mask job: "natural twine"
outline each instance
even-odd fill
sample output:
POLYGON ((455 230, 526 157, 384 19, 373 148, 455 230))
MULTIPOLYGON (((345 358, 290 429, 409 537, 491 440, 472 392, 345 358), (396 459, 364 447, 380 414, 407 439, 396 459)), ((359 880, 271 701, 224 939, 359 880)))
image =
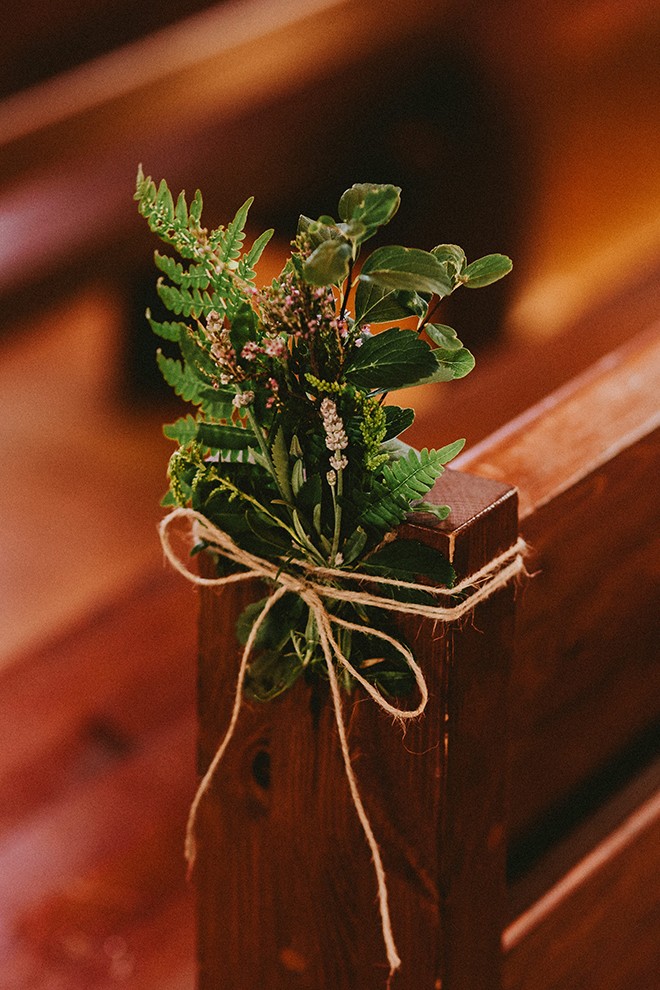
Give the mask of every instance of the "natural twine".
POLYGON ((391 977, 401 964, 392 933, 386 878, 380 851, 360 795, 352 766, 342 709, 341 696, 335 668, 335 661, 348 670, 380 707, 401 722, 417 718, 425 709, 428 699, 428 688, 423 674, 409 649, 396 639, 378 629, 350 622, 328 612, 323 603, 324 597, 447 622, 458 621, 525 570, 524 559, 526 544, 521 538, 511 547, 450 589, 333 568, 321 568, 300 560, 288 561, 300 574, 282 570, 278 565, 242 549, 231 538, 200 513, 188 508, 176 508, 160 522, 159 531, 164 552, 173 567, 195 585, 209 587, 220 587, 240 581, 259 579, 271 581, 277 586, 253 624, 241 657, 232 713, 228 728, 198 788, 190 809, 186 833, 185 852, 191 873, 196 857, 195 825, 199 805, 209 787, 235 730, 242 702, 242 688, 250 657, 260 628, 270 610, 285 593, 292 592, 300 596, 314 615, 327 668, 342 756, 352 799, 372 855, 377 881, 382 930, 391 977), (342 651, 332 631, 332 624, 379 638, 389 643, 403 656, 414 675, 420 694, 420 702, 415 709, 401 709, 394 706, 354 668, 342 651), (196 538, 203 540, 223 556, 245 568, 241 572, 217 578, 203 578, 189 569, 171 546, 170 531, 176 520, 186 520, 194 527, 196 538), (324 583, 322 579, 334 578, 427 592, 435 596, 453 597, 471 588, 465 600, 450 606, 404 603, 361 590, 349 591, 324 583))

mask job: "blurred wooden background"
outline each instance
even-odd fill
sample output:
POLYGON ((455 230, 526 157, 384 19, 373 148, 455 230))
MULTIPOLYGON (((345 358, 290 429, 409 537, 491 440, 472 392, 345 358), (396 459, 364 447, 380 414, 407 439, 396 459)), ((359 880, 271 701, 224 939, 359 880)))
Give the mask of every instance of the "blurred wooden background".
POLYGON ((387 237, 426 248, 441 240, 462 243, 471 258, 495 249, 514 257, 514 274, 497 287, 453 301, 443 316, 477 354, 478 368, 469 379, 414 396, 419 416, 410 442, 436 446, 464 434, 473 445, 660 315, 660 71, 660 8, 649 0, 555 0, 538 8, 513 0, 490 6, 441 0, 370 4, 358 0, 259 0, 133 5, 117 0, 75 8, 43 0, 12 12, 4 31, 0 78, 0 589, 0 689, 3 705, 0 978, 1 990, 125 986, 179 990, 193 985, 192 922, 179 851, 184 811, 193 791, 194 596, 162 568, 155 530, 169 447, 159 426, 178 411, 157 383, 151 338, 142 317, 154 280, 151 241, 131 199, 137 162, 173 186, 204 189, 209 222, 223 222, 248 195, 255 194, 254 232, 275 224, 279 238, 263 262, 264 279, 277 271, 299 212, 331 212, 341 191, 355 180, 392 181, 403 186, 403 206, 387 237))

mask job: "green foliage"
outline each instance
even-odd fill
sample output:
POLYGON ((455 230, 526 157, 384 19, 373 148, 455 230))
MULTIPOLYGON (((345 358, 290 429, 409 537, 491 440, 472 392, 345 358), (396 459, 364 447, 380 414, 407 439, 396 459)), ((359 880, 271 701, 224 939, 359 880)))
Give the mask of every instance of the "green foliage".
MULTIPOLYGON (((170 489, 163 505, 188 505, 205 515, 245 550, 295 572, 296 560, 336 570, 333 582, 343 588, 342 571, 353 571, 452 585, 453 571, 443 556, 413 541, 382 542, 413 512, 444 518, 450 510, 426 498, 447 462, 462 449, 463 440, 437 450, 415 451, 398 437, 413 423, 414 411, 384 402, 387 392, 414 385, 449 381, 469 373, 475 361, 452 328, 432 319, 441 300, 462 286, 477 288, 504 276, 512 265, 503 255, 490 255, 469 264, 460 246, 440 243, 430 251, 394 245, 377 248, 360 266, 361 247, 393 218, 400 205, 399 187, 358 182, 340 197, 336 220, 325 214, 314 220, 301 214, 293 252, 279 277, 261 290, 255 287, 255 268, 274 231, 268 229, 245 248, 250 197, 225 227, 202 227, 203 198, 198 190, 188 205, 183 191, 175 200, 164 181, 158 185, 139 168, 136 186, 138 209, 156 235, 178 256, 155 252, 159 297, 175 319, 149 322, 155 334, 178 346, 179 358, 157 354, 158 366, 175 393, 197 409, 163 428, 177 446, 169 464, 170 489), (415 329, 392 326, 372 332, 375 324, 413 318, 415 329)), ((314 617, 300 597, 288 593, 265 613, 266 599, 247 607, 239 621, 239 636, 245 642, 256 619, 263 616, 245 687, 255 699, 269 700, 288 688, 299 676, 326 670, 314 617)), ((411 685, 410 671, 400 655, 384 641, 336 627, 345 654, 383 691, 397 692, 411 685)), ((328 611, 355 624, 389 628, 382 615, 347 602, 329 601, 328 611)), ((428 600, 425 592, 382 591, 405 600, 428 600)), ((219 556, 218 573, 229 574, 239 566, 219 556)), ((350 688, 350 678, 340 670, 342 682, 350 688)))

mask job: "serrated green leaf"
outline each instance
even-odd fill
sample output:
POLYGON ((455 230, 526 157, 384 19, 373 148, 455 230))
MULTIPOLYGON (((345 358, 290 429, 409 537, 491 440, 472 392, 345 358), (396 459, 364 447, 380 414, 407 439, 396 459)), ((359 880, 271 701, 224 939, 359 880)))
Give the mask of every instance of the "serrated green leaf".
POLYGON ((345 240, 323 240, 304 263, 303 268, 303 277, 307 283, 316 286, 339 285, 347 276, 352 255, 351 246, 345 240))
POLYGON ((363 281, 370 281, 387 290, 406 290, 419 293, 432 293, 442 297, 452 292, 452 284, 445 267, 432 253, 418 249, 395 246, 378 248, 364 263, 359 278, 363 281))
POLYGON ((383 465, 382 474, 390 492, 395 495, 399 494, 409 502, 419 499, 428 492, 442 472, 444 462, 437 451, 429 451, 425 448, 419 454, 413 450, 405 458, 383 465))
POLYGON ((416 383, 420 378, 424 378, 435 371, 437 366, 427 342, 421 340, 415 332, 394 327, 365 339, 363 345, 352 353, 349 364, 345 371, 345 378, 353 384, 366 389, 388 391, 416 383))
POLYGON ((450 505, 437 505, 433 503, 425 501, 422 501, 412 507, 414 513, 423 512, 431 514, 441 521, 447 518, 451 511, 450 505))
POLYGON ((200 382, 187 366, 183 366, 180 360, 165 357, 159 350, 156 356, 157 363, 165 380, 184 401, 200 404, 202 400, 200 394, 200 382))
POLYGON ((190 205, 189 213, 190 219, 191 217, 196 224, 200 223, 203 206, 203 200, 201 192, 198 188, 190 205))
POLYGON ((176 441, 183 446, 197 438, 198 428, 198 422, 190 413, 186 417, 180 418, 173 423, 163 425, 163 434, 169 439, 176 441))
POLYGON ((150 310, 148 308, 145 314, 153 332, 157 335, 164 339, 178 342, 182 330, 187 330, 186 324, 171 321, 159 322, 152 319, 150 310))
POLYGON ((262 233, 254 242, 250 250, 245 257, 245 265, 251 269, 257 264, 262 255, 265 248, 271 239, 274 233, 274 229, 270 228, 262 233))
POLYGON ((470 288, 478 288, 486 286, 500 279, 510 272, 513 266, 510 258, 499 254, 492 254, 481 258, 467 266, 463 274, 464 284, 470 288))
POLYGON ((165 179, 162 179, 158 188, 156 202, 163 212, 167 220, 171 222, 174 217, 174 204, 172 196, 165 179))
POLYGON ((184 191, 181 191, 177 200, 175 211, 176 218, 184 225, 188 223, 188 214, 186 200, 184 191))

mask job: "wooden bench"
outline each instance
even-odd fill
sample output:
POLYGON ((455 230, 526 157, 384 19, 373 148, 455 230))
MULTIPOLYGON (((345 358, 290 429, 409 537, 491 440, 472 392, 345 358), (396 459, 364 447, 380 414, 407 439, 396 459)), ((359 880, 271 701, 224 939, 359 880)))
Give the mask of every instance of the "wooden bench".
MULTIPOLYGON (((388 873, 394 930, 403 963, 392 985, 403 990, 622 990, 631 986, 651 990, 660 967, 656 928, 659 898, 649 879, 658 858, 660 819, 652 733, 660 715, 660 670, 653 647, 657 608, 653 587, 652 550, 657 548, 657 459, 660 345, 655 325, 472 450, 438 483, 436 496, 455 508, 446 523, 414 527, 417 536, 445 548, 463 577, 515 542, 519 529, 530 547, 530 580, 517 590, 510 585, 477 608, 472 622, 438 632, 407 620, 403 625, 430 682, 431 708, 404 736, 359 693, 345 706, 353 764, 388 873)), ((248 706, 200 813, 197 867, 200 989, 383 988, 387 977, 370 855, 351 803, 327 693, 301 684, 269 706, 248 706)), ((200 670, 200 770, 206 766, 228 721, 236 669, 232 638, 239 593, 203 593, 200 670)))

